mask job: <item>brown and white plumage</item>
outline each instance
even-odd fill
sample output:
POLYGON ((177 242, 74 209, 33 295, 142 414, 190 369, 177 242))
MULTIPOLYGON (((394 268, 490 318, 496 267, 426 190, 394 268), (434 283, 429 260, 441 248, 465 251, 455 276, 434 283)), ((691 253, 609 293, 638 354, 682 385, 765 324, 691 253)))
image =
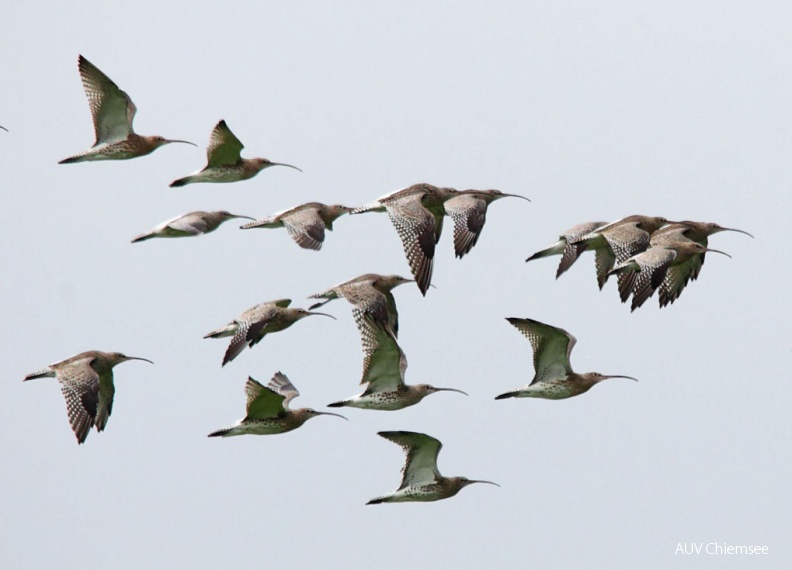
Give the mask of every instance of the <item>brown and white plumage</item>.
POLYGON ((299 428, 308 420, 319 415, 328 415, 346 418, 338 414, 326 412, 319 412, 309 408, 290 410, 289 403, 295 398, 299 396, 299 392, 284 374, 277 372, 266 387, 251 377, 247 379, 245 386, 246 404, 246 416, 233 426, 210 433, 208 437, 226 437, 249 434, 258 435, 266 435, 284 433, 299 428))
POLYGON ((315 309, 335 299, 344 298, 357 309, 370 316, 382 326, 388 325, 396 337, 399 334, 398 314, 392 289, 402 284, 414 281, 397 275, 364 274, 351 280, 333 287, 323 292, 312 295, 309 298, 324 299, 308 308, 315 309))
POLYGON ((232 214, 227 211, 195 211, 175 217, 161 224, 148 232, 139 235, 132 239, 132 244, 154 238, 174 238, 195 236, 215 231, 222 223, 231 219, 253 219, 252 217, 232 214))
POLYGON ((394 411, 417 404, 426 396, 441 391, 452 391, 466 394, 462 390, 447 388, 437 388, 428 384, 406 385, 403 379, 408 364, 406 357, 390 327, 376 322, 373 317, 356 306, 353 313, 361 335, 361 342, 364 354, 362 379, 360 383, 366 385, 364 392, 349 399, 329 404, 330 408, 347 406, 365 409, 394 411))
POLYGON ((475 246, 479 238, 486 220, 487 207, 494 201, 507 197, 515 197, 530 201, 527 197, 514 194, 508 194, 495 189, 490 190, 467 190, 458 192, 455 196, 444 203, 445 212, 454 220, 454 244, 456 257, 461 258, 475 246))
POLYGON ((321 315, 336 319, 331 315, 318 312, 313 312, 298 308, 289 308, 291 299, 281 299, 256 305, 246 310, 237 318, 226 325, 207 334, 202 338, 221 338, 231 336, 231 341, 222 361, 223 366, 237 357, 247 345, 251 348, 262 340, 266 334, 281 331, 289 327, 302 318, 313 315, 321 315))
POLYGON ((325 229, 332 231, 334 221, 343 214, 350 212, 352 208, 341 205, 327 205, 317 202, 309 202, 272 215, 241 226, 242 229, 263 228, 276 228, 285 227, 288 233, 299 246, 306 249, 320 250, 325 238, 325 229))
POLYGON ((507 318, 508 322, 517 328, 530 342, 533 349, 533 364, 535 372, 532 382, 517 390, 498 395, 495 399, 502 399, 514 397, 532 397, 548 399, 564 399, 584 393, 597 383, 610 378, 621 378, 636 379, 628 376, 607 376, 594 372, 578 374, 573 371, 570 362, 570 354, 577 341, 574 336, 563 329, 551 326, 532 319, 516 318, 507 318))
POLYGON ((386 211, 400 238, 413 275, 420 290, 424 296, 431 283, 435 246, 441 235, 445 210, 442 204, 459 193, 455 189, 438 187, 425 183, 421 183, 400 190, 378 199, 374 203, 354 209, 350 214, 356 214, 371 211, 386 211))
POLYGON ((571 267, 577 259, 580 248, 574 244, 579 241, 582 237, 607 224, 607 222, 589 222, 576 225, 559 235, 558 241, 549 247, 532 255, 525 260, 526 262, 555 255, 562 255, 556 274, 556 279, 571 267))
POLYGON ((366 504, 377 504, 389 502, 434 501, 449 498, 455 495, 463 488, 474 483, 485 483, 500 486, 490 481, 472 480, 462 477, 445 477, 441 475, 437 466, 437 459, 442 446, 441 442, 435 438, 423 433, 404 431, 384 431, 377 434, 400 446, 406 454, 405 463, 401 471, 402 479, 399 488, 392 493, 371 500, 366 504))
POLYGON ((43 370, 27 375, 24 381, 45 377, 57 377, 66 402, 69 421, 79 444, 84 442, 92 426, 96 427, 97 431, 103 431, 111 414, 115 390, 112 369, 116 365, 129 360, 151 361, 144 358, 130 357, 120 353, 107 353, 99 351, 87 351, 51 365, 43 370))
POLYGON ((207 165, 200 171, 172 182, 169 187, 179 187, 193 183, 222 183, 246 180, 255 176, 263 169, 278 165, 286 166, 297 170, 301 170, 293 165, 273 162, 264 158, 245 159, 241 157, 241 150, 245 147, 229 128, 224 120, 220 120, 212 131, 207 149, 207 165))
POLYGON ((140 136, 133 131, 133 122, 137 109, 129 96, 123 91, 108 77, 80 54, 78 60, 78 67, 93 119, 95 134, 95 142, 92 148, 79 154, 60 161, 61 164, 101 160, 122 160, 146 155, 163 145, 177 142, 195 145, 189 141, 165 139, 159 136, 140 136))

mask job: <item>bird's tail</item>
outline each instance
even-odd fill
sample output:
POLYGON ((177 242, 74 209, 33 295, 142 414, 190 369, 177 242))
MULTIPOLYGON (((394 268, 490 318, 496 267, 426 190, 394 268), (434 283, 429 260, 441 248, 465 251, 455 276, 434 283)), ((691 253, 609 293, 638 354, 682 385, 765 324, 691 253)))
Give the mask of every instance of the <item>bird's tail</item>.
POLYGON ((152 238, 155 237, 155 233, 149 232, 147 233, 141 234, 135 237, 131 240, 131 243, 135 243, 147 240, 152 238))
POLYGON ((355 208, 349 212, 351 214, 357 214, 372 211, 383 212, 387 209, 379 202, 372 202, 372 203, 355 208))
POLYGON ((349 401, 345 400, 346 401, 339 401, 328 404, 327 407, 331 407, 335 408, 340 407, 344 407, 349 405, 349 401))
POLYGON ((59 161, 59 164, 68 164, 82 162, 88 160, 84 154, 78 154, 59 161))
POLYGON ((557 243, 550 247, 543 250, 537 252, 532 255, 525 260, 527 262, 538 259, 555 255, 559 255, 563 253, 564 247, 557 243))
POLYGON ((389 497, 391 496, 382 496, 370 500, 366 503, 367 505, 380 504, 382 503, 389 502, 389 497))
POLYGON ((175 180, 169 184, 169 187, 181 187, 186 185, 192 182, 193 181, 193 177, 191 176, 188 176, 175 180))
POLYGON ((204 339, 211 338, 221 338, 235 335, 238 325, 234 322, 228 324, 209 333, 203 336, 204 339))
POLYGON ((26 381, 40 378, 49 377, 55 377, 55 372, 50 368, 46 368, 39 371, 26 375, 23 381, 26 381))
POLYGON ((212 432, 206 437, 227 437, 237 435, 234 431, 234 427, 229 427, 212 432))
POLYGON ((261 219, 241 225, 239 229, 249 229, 261 227, 265 227, 270 224, 272 224, 274 220, 270 217, 266 217, 261 219))
POLYGON ((513 392, 509 392, 496 396, 495 399, 497 400, 510 398, 514 397, 518 397, 519 391, 511 391, 513 392))

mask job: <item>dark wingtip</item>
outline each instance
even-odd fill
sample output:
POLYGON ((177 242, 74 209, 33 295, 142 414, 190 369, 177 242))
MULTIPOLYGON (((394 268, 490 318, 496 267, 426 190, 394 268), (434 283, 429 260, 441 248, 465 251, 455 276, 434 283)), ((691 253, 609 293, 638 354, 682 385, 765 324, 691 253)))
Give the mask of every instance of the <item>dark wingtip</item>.
POLYGON ((78 162, 77 157, 69 157, 58 162, 58 164, 69 164, 78 162))
POLYGON ((497 400, 500 400, 515 397, 513 392, 509 392, 497 396, 493 399, 497 400))
POLYGON ((327 407, 334 407, 332 408, 344 407, 346 404, 344 402, 340 401, 338 402, 334 402, 327 405, 327 407))
POLYGON ((384 500, 380 498, 376 498, 378 499, 373 499, 367 502, 366 505, 380 504, 384 502, 384 500))
POLYGON ((179 180, 175 180, 168 185, 172 188, 177 187, 181 187, 186 185, 186 182, 182 179, 177 179, 179 180))

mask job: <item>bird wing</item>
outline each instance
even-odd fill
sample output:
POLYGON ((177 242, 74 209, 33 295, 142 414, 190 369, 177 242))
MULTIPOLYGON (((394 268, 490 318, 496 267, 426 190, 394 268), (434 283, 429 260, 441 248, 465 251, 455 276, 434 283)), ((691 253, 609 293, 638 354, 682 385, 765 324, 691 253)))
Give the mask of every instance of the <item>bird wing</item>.
MULTIPOLYGON (((389 302, 388 295, 375 288, 370 281, 361 281, 356 283, 351 283, 344 288, 344 296, 353 306, 369 316, 378 324, 383 327, 392 323, 391 321, 398 318, 395 312, 395 299, 391 308, 389 302)), ((396 332, 394 329, 394 336, 396 332)))
POLYGON ((299 391, 297 389, 285 375, 278 371, 269 382, 268 387, 284 398, 283 403, 283 409, 288 411, 289 404, 292 400, 300 395, 299 391))
POLYGON ((445 211, 452 217, 454 224, 454 239, 455 255, 460 258, 469 252, 476 244, 478 240, 486 219, 487 203, 480 198, 470 195, 463 195, 452 198, 444 203, 445 211))
POLYGON ((561 260, 559 264, 556 276, 557 278, 571 267, 577 259, 580 253, 583 251, 584 245, 577 243, 586 235, 605 225, 605 222, 589 222, 576 225, 562 233, 559 238, 567 243, 563 251, 561 260))
POLYGON ((95 145, 116 142, 127 139, 129 135, 133 133, 132 123, 136 112, 136 108, 130 97, 123 91, 107 76, 80 54, 78 63, 78 67, 93 119, 96 139, 95 145))
POLYGON ((194 212, 180 216, 179 216, 166 223, 166 226, 177 232, 182 232, 189 235, 195 235, 205 233, 207 230, 206 220, 199 214, 194 212))
MULTIPOLYGON (((610 230, 602 233, 613 253, 616 263, 620 264, 644 251, 649 247, 650 239, 649 233, 637 227, 637 222, 622 223, 610 230)), ((637 277, 634 272, 618 273, 618 289, 623 303, 634 288, 637 277)), ((602 279, 603 286, 605 277, 601 277, 598 272, 598 280, 602 279)))
POLYGON ((632 310, 641 306, 654 292, 662 283, 669 267, 677 255, 675 251, 662 247, 654 247, 632 258, 641 267, 639 272, 629 272, 634 278, 634 284, 632 288, 633 299, 631 305, 632 310))
POLYGON ((595 264, 598 284, 600 289, 602 289, 608 277, 608 273, 612 270, 616 262, 616 258, 612 251, 608 248, 600 248, 595 250, 595 264))
POLYGON ((413 275, 421 291, 425 293, 431 281, 436 240, 435 235, 436 218, 421 203, 422 194, 410 194, 386 205, 387 212, 402 242, 405 253, 413 275))
POLYGON ((682 290, 686 287, 688 283, 701 268, 701 258, 703 254, 698 254, 679 264, 669 267, 659 287, 660 292, 659 297, 659 302, 661 307, 674 302, 681 294, 682 290))
POLYGON ((407 456, 402 471, 403 478, 399 489, 435 482, 440 476, 437 466, 437 458, 442 445, 437 439, 422 433, 403 431, 378 432, 380 436, 401 446, 407 456))
POLYGON ((291 302, 288 298, 276 301, 259 304, 247 310, 238 318, 234 320, 238 325, 223 359, 223 365, 235 359, 242 351, 246 345, 251 347, 260 342, 264 335, 263 330, 272 319, 276 312, 274 308, 286 306, 291 302))
POLYGON ((363 370, 361 384, 368 384, 365 393, 389 392, 399 389, 404 383, 404 374, 408 365, 406 357, 389 327, 381 325, 374 321, 372 317, 355 306, 353 313, 356 322, 360 331, 364 355, 363 370))
POLYGON ((325 237, 325 225, 315 208, 306 208, 290 214, 283 216, 281 220, 289 234, 295 242, 303 248, 315 250, 320 250, 325 237))
POLYGON ((220 120, 212 131, 207 149, 207 166, 211 167, 225 165, 231 165, 235 164, 241 160, 241 150, 245 147, 230 130, 224 120, 220 120))
POLYGON ((551 326, 531 319, 513 318, 506 319, 521 332, 531 343, 534 353, 534 362, 535 376, 532 384, 537 382, 554 378, 560 378, 565 377, 572 372, 570 361, 570 354, 576 342, 576 338, 563 329, 551 326))
POLYGON ((95 419, 95 425, 98 431, 103 431, 105 428, 112 411, 115 389, 113 379, 113 372, 110 370, 99 376, 98 399, 97 411, 95 419))
POLYGON ((272 389, 263 385, 251 377, 249 377, 245 384, 246 404, 246 419, 263 419, 277 416, 285 411, 285 407, 284 403, 285 397, 272 389))
POLYGON ((84 442, 92 425, 97 416, 97 410, 100 398, 100 381, 99 376, 90 364, 94 358, 90 357, 73 362, 66 366, 57 369, 57 375, 67 406, 67 412, 71 426, 79 443, 84 442))

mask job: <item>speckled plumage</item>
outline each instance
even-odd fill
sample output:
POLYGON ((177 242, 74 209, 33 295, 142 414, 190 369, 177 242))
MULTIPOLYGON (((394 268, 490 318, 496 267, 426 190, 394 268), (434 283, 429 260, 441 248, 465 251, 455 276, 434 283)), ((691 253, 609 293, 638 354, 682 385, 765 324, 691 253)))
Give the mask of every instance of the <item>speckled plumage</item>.
POLYGON ((263 339, 266 334, 281 331, 289 327, 302 318, 313 315, 321 315, 336 318, 324 313, 312 312, 298 308, 289 308, 291 299, 281 299, 255 305, 245 311, 237 318, 226 325, 207 334, 202 338, 219 338, 233 336, 222 362, 223 366, 237 357, 247 345, 251 348, 263 339))
POLYGON ((46 377, 57 377, 66 402, 69 421, 79 444, 84 442, 92 426, 99 432, 104 430, 112 410, 115 389, 112 369, 116 365, 129 360, 151 361, 144 358, 130 357, 120 353, 109 353, 98 351, 87 351, 51 365, 45 369, 28 375, 23 379, 25 381, 46 377))
POLYGON ((207 164, 202 170, 172 182, 169 187, 180 187, 194 183, 222 183, 235 182, 249 179, 255 176, 263 169, 278 165, 286 166, 297 170, 301 170, 293 165, 273 162, 264 158, 245 159, 241 157, 241 150, 245 147, 228 127, 224 120, 220 120, 212 131, 207 149, 207 164))
POLYGON ((422 433, 405 431, 384 431, 377 434, 403 448, 406 455, 405 463, 402 469, 402 480, 398 489, 392 493, 371 500, 366 504, 377 504, 395 502, 425 502, 441 500, 454 496, 463 488, 474 483, 485 483, 500 486, 490 481, 472 480, 462 477, 443 477, 437 467, 437 459, 442 446, 441 442, 435 438, 422 433))
POLYGON ((278 228, 285 227, 288 233, 299 246, 306 249, 320 250, 325 238, 325 229, 332 231, 334 221, 344 214, 350 212, 352 208, 341 205, 327 205, 317 202, 309 202, 246 224, 242 225, 240 229, 265 228, 278 228))
POLYGON ((189 141, 165 139, 159 136, 140 136, 135 133, 132 125, 137 109, 130 97, 109 78, 85 58, 81 54, 78 59, 78 67, 93 119, 96 140, 93 147, 79 154, 60 161, 60 164, 102 160, 124 160, 146 155, 163 145, 176 142, 195 145, 189 141))
POLYGON ((560 234, 558 241, 549 247, 533 254, 525 260, 526 262, 555 255, 562 255, 556 274, 556 279, 571 267, 577 259, 578 255, 578 247, 573 244, 582 238, 582 237, 607 224, 606 222, 588 222, 576 225, 560 234))
POLYGON ((299 396, 299 392, 284 374, 277 372, 266 387, 251 377, 247 379, 245 386, 246 402, 246 416, 231 427, 212 432, 207 437, 227 437, 250 434, 255 435, 268 435, 284 433, 299 428, 308 420, 319 415, 330 415, 347 419, 340 415, 326 412, 319 412, 309 408, 290 410, 289 403, 295 398, 299 396))
POLYGON ((637 379, 627 376, 607 376, 594 372, 579 374, 571 370, 570 355, 577 340, 565 330, 530 319, 516 318, 507 318, 508 322, 517 328, 530 342, 534 352, 533 361, 535 373, 531 383, 517 390, 498 395, 495 399, 502 399, 516 397, 530 397, 557 400, 569 398, 582 394, 601 381, 610 378, 620 378, 637 379))
POLYGON ((356 214, 371 211, 386 211, 400 238, 413 275, 420 290, 425 295, 431 283, 435 247, 441 235, 445 210, 443 204, 459 193, 455 189, 438 187, 425 183, 420 183, 400 190, 378 199, 374 203, 354 209, 350 214, 356 214))

